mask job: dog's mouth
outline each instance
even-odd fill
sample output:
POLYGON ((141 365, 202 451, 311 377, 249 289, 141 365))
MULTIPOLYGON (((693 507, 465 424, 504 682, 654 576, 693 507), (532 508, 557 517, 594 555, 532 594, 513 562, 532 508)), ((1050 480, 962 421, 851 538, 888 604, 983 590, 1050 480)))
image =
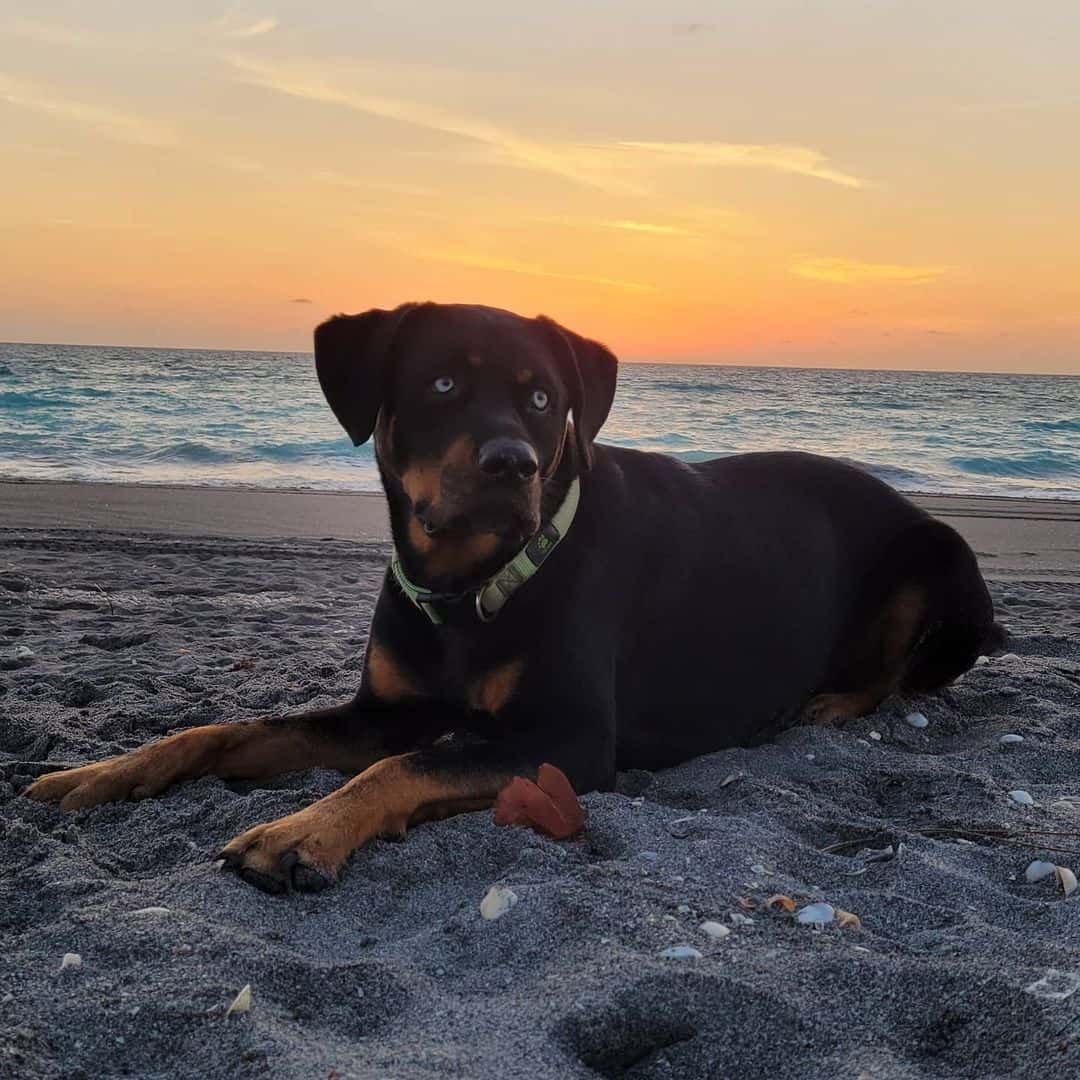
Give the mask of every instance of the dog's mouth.
POLYGON ((506 544, 523 542, 539 528, 539 518, 530 508, 503 500, 488 500, 468 506, 454 505, 445 500, 439 504, 422 499, 414 508, 414 514, 424 533, 431 540, 463 539, 473 534, 495 534, 506 544))

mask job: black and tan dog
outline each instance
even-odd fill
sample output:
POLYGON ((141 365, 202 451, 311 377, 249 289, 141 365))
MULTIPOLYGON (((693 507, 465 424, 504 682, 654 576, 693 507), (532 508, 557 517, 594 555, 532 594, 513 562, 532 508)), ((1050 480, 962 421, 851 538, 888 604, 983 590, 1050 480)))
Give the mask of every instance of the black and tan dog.
POLYGON ((412 304, 330 319, 315 331, 316 370, 330 407, 357 445, 373 436, 397 549, 375 610, 360 691, 346 706, 305 715, 188 729, 111 760, 41 777, 28 790, 29 797, 71 808, 156 795, 175 783, 204 774, 250 779, 320 765, 354 775, 339 791, 285 818, 250 829, 227 844, 222 857, 246 880, 271 892, 322 888, 336 879, 351 852, 372 837, 402 834, 411 824, 487 806, 514 775, 532 776, 545 760, 563 769, 579 792, 611 786, 617 769, 664 767, 719 748, 757 743, 800 721, 836 722, 870 711, 891 692, 937 689, 964 672, 999 633, 973 553, 958 534, 861 470, 800 453, 750 454, 690 465, 659 455, 593 444, 614 399, 617 359, 605 348, 555 324, 480 306, 412 304))

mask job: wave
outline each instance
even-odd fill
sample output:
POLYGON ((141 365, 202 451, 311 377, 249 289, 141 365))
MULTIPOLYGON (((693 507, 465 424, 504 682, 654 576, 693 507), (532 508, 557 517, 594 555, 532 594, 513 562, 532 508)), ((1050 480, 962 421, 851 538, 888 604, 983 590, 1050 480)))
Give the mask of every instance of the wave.
POLYGON ((78 407, 78 403, 70 401, 62 397, 43 396, 42 394, 31 391, 7 391, 0 394, 0 407, 4 408, 21 409, 58 408, 73 409, 78 407))
POLYGON ((1048 451, 1042 451, 1012 457, 964 456, 947 458, 949 464, 962 471, 980 476, 1004 478, 1040 479, 1052 477, 1080 477, 1080 457, 1071 454, 1048 451))
POLYGON ((1051 433, 1064 432, 1080 432, 1080 418, 1066 418, 1057 420, 1026 420, 1021 422, 1021 426, 1028 430, 1051 433))

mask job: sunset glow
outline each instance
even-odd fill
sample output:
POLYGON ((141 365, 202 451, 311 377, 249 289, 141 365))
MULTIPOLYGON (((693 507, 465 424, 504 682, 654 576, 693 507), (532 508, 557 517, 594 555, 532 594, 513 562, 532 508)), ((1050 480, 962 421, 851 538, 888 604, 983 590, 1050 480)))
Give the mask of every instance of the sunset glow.
POLYGON ((836 366, 1080 372, 1080 15, 1074 0, 1030 4, 763 0, 729 4, 501 3, 168 5, 119 0, 99 5, 16 1, 0 13, 0 243, 0 340, 308 350, 312 325, 327 314, 420 299, 476 301, 554 317, 609 344, 626 359, 836 366))

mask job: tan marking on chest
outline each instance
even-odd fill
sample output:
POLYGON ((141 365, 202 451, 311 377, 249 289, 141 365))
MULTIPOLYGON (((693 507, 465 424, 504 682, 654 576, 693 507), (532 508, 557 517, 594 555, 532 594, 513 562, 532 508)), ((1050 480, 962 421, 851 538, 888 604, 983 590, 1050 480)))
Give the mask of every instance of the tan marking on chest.
POLYGON ((412 678, 393 657, 388 650, 377 642, 373 642, 367 656, 367 670, 368 684, 375 696, 381 701, 391 703, 420 696, 421 692, 412 678))
POLYGON ((495 668, 478 679, 469 684, 467 691, 468 703, 472 708, 494 714, 502 710, 513 697, 519 684, 523 668, 523 660, 519 658, 495 668))

